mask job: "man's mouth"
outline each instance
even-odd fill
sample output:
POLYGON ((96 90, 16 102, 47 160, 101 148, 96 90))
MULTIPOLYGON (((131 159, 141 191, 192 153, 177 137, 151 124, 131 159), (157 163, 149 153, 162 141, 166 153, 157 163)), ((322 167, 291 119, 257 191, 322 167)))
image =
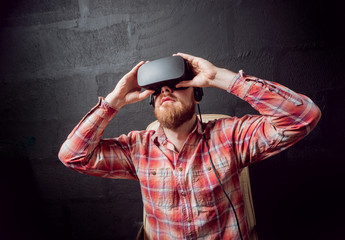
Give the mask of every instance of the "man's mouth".
POLYGON ((161 105, 162 105, 167 102, 173 102, 176 100, 171 99, 173 98, 167 97, 163 97, 161 101, 161 105))

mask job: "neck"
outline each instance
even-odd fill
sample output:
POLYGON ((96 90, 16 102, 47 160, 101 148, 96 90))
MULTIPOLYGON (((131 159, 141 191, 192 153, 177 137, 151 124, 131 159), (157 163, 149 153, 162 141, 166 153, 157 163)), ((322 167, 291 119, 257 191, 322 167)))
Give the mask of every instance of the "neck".
POLYGON ((167 137, 169 141, 173 143, 175 147, 178 152, 182 149, 183 145, 191 131, 192 131, 195 125, 196 121, 196 115, 194 114, 192 118, 184 123, 178 127, 173 129, 163 128, 164 132, 167 137))

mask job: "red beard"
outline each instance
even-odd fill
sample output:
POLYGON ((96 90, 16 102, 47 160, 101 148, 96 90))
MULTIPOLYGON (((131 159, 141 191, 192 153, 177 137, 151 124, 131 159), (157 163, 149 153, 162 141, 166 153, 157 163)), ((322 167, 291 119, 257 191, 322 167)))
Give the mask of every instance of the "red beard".
MULTIPOLYGON (((162 127, 170 129, 174 129, 180 126, 185 122, 189 120, 194 116, 195 112, 195 105, 194 98, 191 98, 189 102, 186 104, 179 101, 175 98, 170 95, 168 96, 173 99, 174 99, 174 101, 181 103, 178 107, 172 106, 167 105, 162 107, 159 106, 155 107, 155 108, 154 112, 157 119, 160 123, 162 127)), ((157 100, 162 101, 161 100, 162 97, 157 100)))

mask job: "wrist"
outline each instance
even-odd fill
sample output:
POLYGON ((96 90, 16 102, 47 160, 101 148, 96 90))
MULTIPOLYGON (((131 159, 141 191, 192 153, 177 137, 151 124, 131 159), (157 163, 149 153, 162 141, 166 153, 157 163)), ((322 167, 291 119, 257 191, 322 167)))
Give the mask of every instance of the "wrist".
POLYGON ((122 99, 117 97, 112 93, 111 93, 107 95, 104 100, 113 108, 117 110, 119 110, 125 105, 122 99))
POLYGON ((225 90, 227 90, 229 85, 234 77, 236 76, 236 73, 224 68, 218 68, 217 71, 215 78, 212 82, 213 86, 214 87, 225 90))

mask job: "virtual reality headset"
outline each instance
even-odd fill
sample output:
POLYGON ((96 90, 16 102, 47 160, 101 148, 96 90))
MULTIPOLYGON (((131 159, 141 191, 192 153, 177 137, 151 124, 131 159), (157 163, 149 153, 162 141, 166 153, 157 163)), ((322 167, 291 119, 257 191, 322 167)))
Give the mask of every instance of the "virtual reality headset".
POLYGON ((152 61, 144 64, 138 69, 137 78, 139 86, 148 89, 155 90, 159 89, 163 86, 175 87, 175 85, 181 81, 193 79, 194 75, 188 63, 182 57, 178 56, 171 56, 152 61))
MULTIPOLYGON (((154 95, 159 94, 162 86, 167 86, 174 90, 177 83, 187 80, 192 80, 195 76, 187 61, 185 61, 182 57, 178 56, 171 56, 162 58, 143 64, 138 70, 137 76, 138 84, 141 87, 155 91, 154 95)), ((194 88, 194 97, 196 101, 201 101, 203 94, 202 88, 194 88)), ((150 99, 150 104, 154 105, 153 104, 153 95, 150 99)), ((181 89, 187 89, 185 88, 178 88, 181 89)))

